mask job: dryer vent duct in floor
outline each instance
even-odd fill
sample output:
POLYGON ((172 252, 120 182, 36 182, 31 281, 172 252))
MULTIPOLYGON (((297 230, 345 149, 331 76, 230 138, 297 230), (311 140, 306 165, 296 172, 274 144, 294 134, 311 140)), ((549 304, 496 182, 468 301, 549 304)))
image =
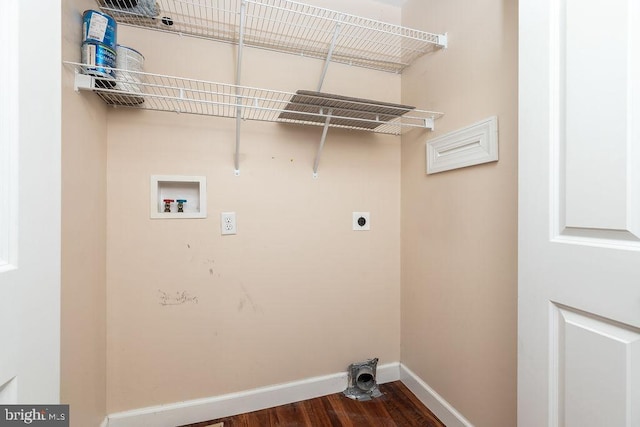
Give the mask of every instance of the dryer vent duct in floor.
POLYGON ((343 392, 345 396, 355 400, 364 401, 380 396, 383 394, 379 391, 376 379, 376 373, 378 358, 374 358, 366 361, 349 365, 348 372, 348 388, 343 392))

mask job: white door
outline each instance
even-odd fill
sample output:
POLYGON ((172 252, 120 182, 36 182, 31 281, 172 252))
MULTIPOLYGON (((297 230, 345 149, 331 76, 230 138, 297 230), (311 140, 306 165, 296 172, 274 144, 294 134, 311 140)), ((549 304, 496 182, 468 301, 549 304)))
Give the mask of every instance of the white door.
POLYGON ((640 427, 640 0, 520 0, 520 9, 519 254, 518 427, 562 426, 575 427, 640 427))
POLYGON ((61 81, 60 2, 48 0, 3 0, 0 16, 0 47, 2 51, 0 63, 0 404, 20 403, 29 404, 58 403, 60 384, 60 169, 60 93, 61 81))

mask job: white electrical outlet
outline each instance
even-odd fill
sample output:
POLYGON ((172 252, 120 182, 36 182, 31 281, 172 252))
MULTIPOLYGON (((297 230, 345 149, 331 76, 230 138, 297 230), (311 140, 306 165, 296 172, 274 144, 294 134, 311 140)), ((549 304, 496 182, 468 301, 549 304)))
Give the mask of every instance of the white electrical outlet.
POLYGON ((353 212, 353 220, 352 222, 353 226, 353 230, 358 231, 366 231, 370 230, 370 212, 353 212))
POLYGON ((221 212, 221 219, 220 223, 221 229, 221 235, 232 235, 237 234, 236 216, 236 212, 221 212))

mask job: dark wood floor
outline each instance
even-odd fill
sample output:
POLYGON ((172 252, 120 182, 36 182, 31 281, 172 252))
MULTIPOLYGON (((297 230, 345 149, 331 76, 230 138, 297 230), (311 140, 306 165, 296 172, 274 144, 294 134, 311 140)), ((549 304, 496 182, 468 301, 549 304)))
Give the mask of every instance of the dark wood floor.
POLYGON ((370 401, 360 402, 348 398, 340 393, 240 415, 188 425, 183 427, 208 427, 222 422, 224 427, 408 427, 444 427, 443 423, 410 392, 400 381, 380 385, 379 387, 383 395, 370 401))

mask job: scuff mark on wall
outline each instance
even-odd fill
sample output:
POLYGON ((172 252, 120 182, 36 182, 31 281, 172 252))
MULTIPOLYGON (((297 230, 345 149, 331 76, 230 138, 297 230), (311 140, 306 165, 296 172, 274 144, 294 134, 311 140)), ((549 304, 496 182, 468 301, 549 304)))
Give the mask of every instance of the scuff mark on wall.
MULTIPOLYGON (((215 260, 213 259, 206 259, 206 260, 202 262, 210 267, 209 268, 208 271, 210 276, 214 276, 215 272, 214 268, 213 267, 215 263, 215 260)), ((219 274, 218 272, 217 277, 220 277, 220 273, 219 274)))
POLYGON ((244 308, 245 304, 249 304, 254 312, 257 313, 263 313, 263 309, 256 304, 255 304, 251 296, 243 285, 241 285, 241 289, 242 289, 244 295, 241 298, 238 304, 238 312, 241 312, 244 308))
POLYGON ((198 297, 190 295, 187 291, 177 291, 174 293, 170 293, 160 290, 157 291, 160 293, 159 298, 159 304, 163 306, 174 305, 182 305, 188 303, 198 303, 198 297))

